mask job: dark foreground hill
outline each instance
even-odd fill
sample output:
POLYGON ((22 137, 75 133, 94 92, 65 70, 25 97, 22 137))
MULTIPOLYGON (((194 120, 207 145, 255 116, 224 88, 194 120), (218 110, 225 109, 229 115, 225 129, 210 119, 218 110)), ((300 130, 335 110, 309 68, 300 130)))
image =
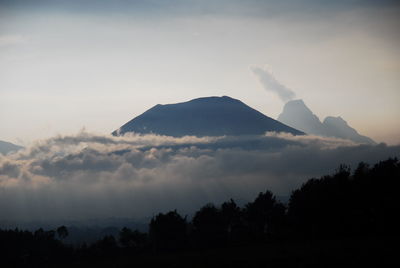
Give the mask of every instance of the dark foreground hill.
POLYGON ((152 133, 171 136, 187 136, 185 135, 198 136, 247 135, 258 135, 263 134, 268 131, 285 132, 297 135, 305 134, 298 130, 283 124, 261 113, 238 100, 225 96, 221 97, 209 97, 194 99, 190 101, 176 104, 157 105, 131 120, 112 133, 114 135, 122 135, 129 132, 144 134, 152 133))

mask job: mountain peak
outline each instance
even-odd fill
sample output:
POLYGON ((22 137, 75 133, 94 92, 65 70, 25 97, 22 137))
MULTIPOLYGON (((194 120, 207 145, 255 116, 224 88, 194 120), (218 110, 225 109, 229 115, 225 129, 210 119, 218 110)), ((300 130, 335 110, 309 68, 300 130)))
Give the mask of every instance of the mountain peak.
POLYGON ((295 99, 297 100, 292 100, 287 102, 285 105, 286 107, 286 105, 291 106, 297 106, 295 105, 301 106, 305 106, 306 108, 306 106, 303 100, 301 99, 295 99))
POLYGON ((291 133, 295 135, 305 134, 293 128, 287 126, 263 114, 248 106, 239 100, 226 96, 219 97, 213 96, 199 98, 184 102, 173 104, 157 105, 128 122, 119 129, 113 132, 113 135, 120 135, 129 132, 142 133, 140 134, 152 133, 171 136, 183 136, 187 135, 200 136, 247 135, 258 135, 263 134, 268 131, 285 132, 291 133))
POLYGON ((223 95, 225 96, 212 96, 196 98, 189 101, 186 103, 193 103, 204 102, 211 103, 209 102, 224 103, 242 103, 242 102, 238 100, 228 96, 223 95))
POLYGON ((350 127, 346 121, 343 118, 339 117, 341 116, 337 117, 327 116, 323 122, 323 124, 327 130, 327 132, 331 134, 333 136, 347 139, 352 140, 356 142, 363 143, 367 143, 371 144, 375 143, 373 140, 365 136, 359 134, 354 128, 350 127))
POLYGON ((336 117, 330 116, 326 117, 322 123, 317 116, 310 110, 302 100, 293 100, 286 103, 282 112, 279 116, 278 120, 288 125, 307 133, 322 136, 334 137, 346 139, 361 143, 374 144, 373 140, 367 137, 360 135, 354 128, 350 127, 346 121, 340 116, 336 117))
POLYGON ((306 112, 312 114, 313 114, 312 112, 306 105, 302 99, 298 99, 296 100, 292 100, 287 102, 284 106, 284 111, 286 110, 293 111, 297 111, 306 112))
POLYGON ((323 123, 332 123, 343 124, 348 125, 346 121, 341 117, 340 116, 336 117, 332 116, 328 116, 324 119, 323 123))
POLYGON ((283 123, 310 134, 325 135, 323 127, 319 119, 306 105, 303 100, 299 99, 298 100, 294 100, 287 102, 284 106, 282 113, 278 116, 278 121, 283 122, 283 123))

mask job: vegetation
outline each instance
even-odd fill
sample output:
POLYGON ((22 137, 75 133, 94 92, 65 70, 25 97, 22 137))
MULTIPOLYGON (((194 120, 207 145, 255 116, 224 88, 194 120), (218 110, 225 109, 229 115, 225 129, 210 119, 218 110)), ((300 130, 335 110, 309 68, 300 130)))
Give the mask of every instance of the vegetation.
POLYGON ((391 242, 396 241, 399 233, 399 220, 400 198, 398 194, 400 175, 400 162, 396 159, 389 159, 378 163, 371 167, 364 163, 360 163, 353 173, 344 165, 340 166, 334 174, 308 180, 298 189, 293 191, 288 204, 281 204, 270 191, 261 192, 254 200, 241 208, 231 199, 218 207, 213 204, 208 204, 198 210, 191 221, 180 215, 176 210, 156 215, 150 222, 148 234, 126 228, 121 229, 119 237, 107 236, 89 246, 85 245, 75 248, 61 243, 68 235, 68 229, 63 225, 55 231, 45 231, 41 229, 34 232, 16 230, 0 230, 0 249, 3 261, 11 267, 26 266, 88 266, 92 265, 122 267, 133 265, 159 266, 163 265, 179 267, 194 266, 254 266, 265 264, 278 266, 336 264, 383 264, 390 264, 396 260, 395 250, 391 246, 391 242))

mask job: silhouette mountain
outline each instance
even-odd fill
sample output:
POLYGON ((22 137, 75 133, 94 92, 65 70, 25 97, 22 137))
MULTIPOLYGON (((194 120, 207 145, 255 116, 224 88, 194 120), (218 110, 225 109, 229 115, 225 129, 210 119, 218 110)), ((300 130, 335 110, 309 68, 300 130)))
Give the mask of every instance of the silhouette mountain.
POLYGON ((185 102, 175 104, 157 105, 131 120, 115 131, 112 134, 116 136, 131 132, 143 134, 152 133, 177 137, 187 135, 202 136, 241 135, 258 135, 263 134, 268 131, 283 132, 287 132, 296 135, 301 135, 305 133, 283 124, 259 112, 240 101, 226 96, 221 97, 207 97, 195 99, 185 102))
POLYGON ((2 154, 6 154, 12 151, 17 151, 23 148, 23 147, 7 142, 3 141, 0 140, 0 153, 2 154))
POLYGON ((361 135, 353 128, 348 125, 347 122, 340 117, 335 117, 329 116, 325 118, 323 122, 308 108, 302 100, 293 100, 286 103, 282 112, 278 117, 278 121, 310 134, 321 136, 341 138, 350 140, 358 143, 371 144, 375 143, 373 140, 365 136, 361 135))

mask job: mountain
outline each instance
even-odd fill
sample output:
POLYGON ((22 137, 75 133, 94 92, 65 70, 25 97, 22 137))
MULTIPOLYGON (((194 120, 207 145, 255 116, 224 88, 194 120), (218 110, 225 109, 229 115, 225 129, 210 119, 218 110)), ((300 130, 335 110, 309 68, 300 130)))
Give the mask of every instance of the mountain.
POLYGON ((131 120, 115 131, 111 134, 118 136, 129 132, 142 133, 140 134, 152 133, 171 136, 183 136, 187 135, 200 136, 244 135, 258 135, 263 134, 268 131, 283 132, 287 132, 296 135, 302 135, 304 133, 281 123, 259 112, 240 101, 226 96, 221 97, 207 97, 195 99, 185 102, 175 104, 157 105, 131 120))
POLYGON ((376 143, 373 140, 365 136, 361 135, 353 128, 348 125, 347 122, 340 117, 335 117, 329 116, 325 118, 323 122, 308 108, 302 100, 293 100, 286 103, 282 113, 278 116, 278 121, 310 134, 321 136, 341 138, 350 140, 359 143, 372 144, 376 143))
POLYGON ((324 136, 326 135, 326 131, 324 126, 321 122, 319 118, 308 108, 302 100, 294 100, 286 103, 284 107, 283 111, 279 116, 277 120, 286 124, 294 127, 309 134, 324 136))
POLYGON ((354 141, 358 143, 373 144, 375 143, 371 138, 361 135, 353 128, 348 125, 347 122, 340 117, 335 117, 329 116, 324 119, 323 124, 325 127, 328 134, 334 137, 337 137, 347 139, 354 141))
POLYGON ((0 140, 0 153, 2 154, 6 154, 12 151, 17 151, 23 148, 23 147, 7 142, 3 141, 0 140))

